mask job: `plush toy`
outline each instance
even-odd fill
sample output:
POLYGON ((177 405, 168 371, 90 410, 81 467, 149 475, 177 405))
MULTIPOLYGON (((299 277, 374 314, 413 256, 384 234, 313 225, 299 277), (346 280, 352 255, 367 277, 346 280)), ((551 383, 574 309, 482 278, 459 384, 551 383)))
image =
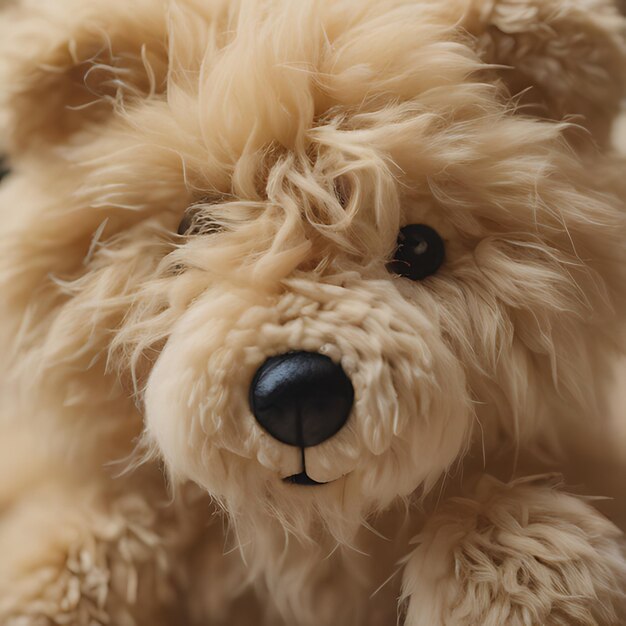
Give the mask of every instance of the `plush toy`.
POLYGON ((0 623, 4 626, 252 626, 615 626, 626 623, 626 561, 619 529, 625 474, 607 410, 613 359, 623 347, 625 162, 612 153, 610 132, 626 89, 624 20, 607 0, 25 0, 7 4, 0 18, 0 118, 9 173, 2 179, 0 253, 0 623))

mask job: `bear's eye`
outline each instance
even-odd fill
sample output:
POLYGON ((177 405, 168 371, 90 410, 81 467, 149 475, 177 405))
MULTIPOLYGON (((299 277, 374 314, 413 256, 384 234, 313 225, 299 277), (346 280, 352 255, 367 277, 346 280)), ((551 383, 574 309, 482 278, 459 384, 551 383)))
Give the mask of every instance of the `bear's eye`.
POLYGON ((188 234, 192 227, 193 223, 192 214, 186 213, 180 223, 177 230, 177 234, 181 236, 188 234))
POLYGON ((403 277, 418 281, 436 273, 444 261, 445 255, 445 248, 443 240, 433 228, 423 224, 411 224, 402 228, 399 234, 394 259, 387 266, 388 270, 403 277))
POLYGON ((223 230, 222 226, 200 211, 194 210, 187 210, 180 223, 177 230, 177 234, 181 236, 203 235, 215 233, 223 230))
POLYGON ((6 158, 0 156, 0 182, 4 178, 10 173, 10 169, 6 160, 6 158))

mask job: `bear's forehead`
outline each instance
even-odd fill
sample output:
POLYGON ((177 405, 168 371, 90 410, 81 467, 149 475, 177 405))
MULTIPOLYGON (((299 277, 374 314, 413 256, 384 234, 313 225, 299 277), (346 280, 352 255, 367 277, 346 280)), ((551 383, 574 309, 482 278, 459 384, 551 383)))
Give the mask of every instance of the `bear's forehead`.
MULTIPOLYGON (((398 213, 398 193, 418 194, 414 203, 427 208, 447 202, 457 189, 448 183, 453 178, 463 189, 463 207, 485 207, 481 181, 511 177, 511 167, 494 167, 491 157, 503 163, 519 148, 521 123, 502 119, 503 108, 495 88, 476 72, 484 68, 458 24, 468 2, 341 0, 295 3, 287 0, 139 2, 132 9, 132 19, 146 29, 129 28, 129 8, 117 0, 109 7, 99 3, 76 4, 80 24, 63 46, 86 67, 87 104, 104 94, 106 113, 89 126, 80 119, 90 108, 60 106, 59 115, 74 116, 87 130, 63 152, 81 171, 81 200, 85 207, 103 206, 102 190, 115 185, 115 203, 174 208, 178 211, 213 192, 242 200, 267 200, 279 206, 293 201, 305 212, 307 206, 325 204, 336 189, 359 189, 360 216, 385 197, 384 213, 398 213)), ((522 133, 527 144, 537 133, 529 127, 522 133)))
POLYGON ((421 102, 423 110, 438 110, 444 100, 420 96, 464 84, 479 64, 468 48, 460 43, 461 35, 452 26, 451 10, 443 11, 433 2, 364 3, 361 9, 355 11, 355 3, 339 1, 310 3, 209 3, 209 8, 187 2, 190 10, 175 12, 167 24, 168 50, 168 101, 174 113, 181 118, 197 117, 204 137, 209 133, 226 141, 225 150, 251 148, 274 140, 290 147, 309 128, 330 117, 353 120, 354 114, 376 111, 408 101, 421 102), (201 37, 188 38, 190 25, 199 19, 208 24, 201 37), (218 4, 223 12, 216 17, 213 8, 218 4))
MULTIPOLYGON (((178 1, 166 20, 167 73, 163 93, 136 105, 131 126, 159 134, 190 162, 206 163, 204 170, 228 164, 226 170, 242 166, 242 156, 270 149, 274 157, 284 150, 316 159, 319 150, 342 155, 331 167, 343 168, 346 160, 367 159, 363 146, 382 154, 395 150, 404 153, 392 156, 431 168, 439 167, 433 156, 433 136, 441 134, 454 122, 483 118, 487 107, 497 105, 493 90, 473 77, 482 66, 457 25, 461 3, 417 2, 372 2, 322 1, 302 4, 278 1, 268 2, 199 3, 178 1), (201 35, 188 36, 194 27, 201 35)), ((267 168, 267 158, 260 164, 247 163, 245 167, 267 168)))
MULTIPOLYGON (((470 1, 441 2, 434 0, 318 0, 298 3, 285 0, 170 0, 140 0, 131 7, 121 0, 106 3, 90 1, 65 0, 38 6, 46 24, 38 23, 42 58, 49 73, 27 89, 46 94, 45 83, 77 63, 43 114, 58 120, 42 129, 56 141, 65 133, 52 129, 67 128, 67 135, 85 127, 84 119, 102 103, 102 115, 88 131, 122 147, 130 140, 116 136, 116 129, 139 142, 161 145, 181 156, 187 166, 209 173, 209 184, 223 190, 225 179, 242 166, 242 157, 268 150, 315 157, 318 146, 353 159, 364 158, 363 145, 381 153, 404 144, 404 154, 390 157, 434 163, 419 156, 431 142, 423 136, 427 126, 429 137, 453 120, 481 117, 496 101, 479 82, 475 72, 483 67, 458 24, 470 1), (416 125, 404 130, 409 140, 402 142, 398 125, 420 118, 424 121, 421 131, 416 125), (372 129, 390 128, 389 134, 371 134, 372 129), (110 127, 110 109, 119 113, 110 127), (350 137, 333 131, 354 131, 350 137)), ((13 24, 11 55, 33 33, 13 24)), ((17 128, 31 133, 31 123, 17 110, 17 128)), ((266 158, 258 167, 267 169, 266 158)))

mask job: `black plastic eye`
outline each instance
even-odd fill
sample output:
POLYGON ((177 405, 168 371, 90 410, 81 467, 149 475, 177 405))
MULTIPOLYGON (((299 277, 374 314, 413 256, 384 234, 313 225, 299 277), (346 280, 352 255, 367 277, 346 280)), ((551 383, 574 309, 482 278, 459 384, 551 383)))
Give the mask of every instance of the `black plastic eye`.
POLYGON ((193 225, 193 217, 190 213, 186 213, 180 223, 177 230, 177 235, 183 236, 187 234, 192 229, 193 225))
POLYGON ((389 263, 387 267, 389 271, 412 280, 418 281, 436 273, 444 261, 445 255, 445 245, 438 233, 432 228, 423 224, 411 224, 402 228, 399 234, 397 242, 397 248, 394 256, 394 260, 389 263))
POLYGON ((217 233, 223 231, 223 226, 218 223, 208 215, 205 212, 191 209, 186 211, 178 227, 177 231, 178 235, 183 236, 205 235, 217 233))

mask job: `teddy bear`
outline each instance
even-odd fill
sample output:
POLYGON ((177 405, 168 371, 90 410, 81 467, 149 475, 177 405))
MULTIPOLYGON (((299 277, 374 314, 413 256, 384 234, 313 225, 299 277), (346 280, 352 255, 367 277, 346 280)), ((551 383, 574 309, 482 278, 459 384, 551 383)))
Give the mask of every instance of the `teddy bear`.
POLYGON ((0 623, 4 626, 393 626, 615 626, 626 623, 623 455, 607 402, 616 385, 613 364, 623 351, 625 161, 613 147, 612 128, 626 90, 625 20, 608 0, 19 0, 6 3, 0 16, 0 139, 7 166, 0 187, 0 623))

